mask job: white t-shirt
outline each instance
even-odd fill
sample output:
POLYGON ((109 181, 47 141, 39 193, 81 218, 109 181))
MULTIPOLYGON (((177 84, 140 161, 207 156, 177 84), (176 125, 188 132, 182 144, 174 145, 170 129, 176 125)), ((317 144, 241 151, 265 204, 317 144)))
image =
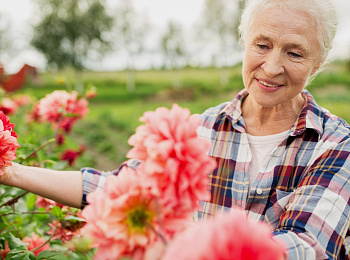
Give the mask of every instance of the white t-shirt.
POLYGON ((289 130, 281 133, 265 136, 254 136, 247 134, 248 140, 250 147, 252 155, 252 159, 249 168, 249 175, 250 187, 251 187, 256 178, 259 173, 259 171, 265 160, 268 156, 278 144, 280 144, 287 134, 289 130))

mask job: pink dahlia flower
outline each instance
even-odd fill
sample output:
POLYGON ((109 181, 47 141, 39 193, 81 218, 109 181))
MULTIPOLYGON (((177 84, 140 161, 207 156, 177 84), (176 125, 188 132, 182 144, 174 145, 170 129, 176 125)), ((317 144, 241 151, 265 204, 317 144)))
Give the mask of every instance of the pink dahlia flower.
POLYGON ((149 190, 144 188, 137 172, 129 168, 123 168, 118 176, 108 176, 103 191, 98 191, 88 194, 87 199, 89 203, 82 212, 83 217, 88 221, 83 229, 83 233, 92 238, 94 246, 98 248, 95 259, 101 259, 105 260, 112 259, 118 259, 123 256, 127 256, 136 259, 144 254, 145 247, 157 240, 156 233, 151 229, 159 230, 157 211, 157 203, 154 196, 149 193, 149 190))
POLYGON ((203 260, 222 259, 229 259, 246 260, 250 259, 263 260, 267 259, 272 260, 284 259, 284 254, 286 247, 282 241, 274 240, 269 226, 262 222, 256 223, 250 222, 243 211, 239 210, 234 210, 231 212, 219 213, 213 218, 204 220, 189 228, 183 232, 178 234, 175 238, 169 245, 162 259, 165 260, 179 259, 186 260, 199 259, 203 260))
POLYGON ((81 235, 81 228, 83 227, 84 223, 85 222, 75 221, 71 221, 63 220, 58 223, 57 224, 58 220, 53 220, 53 222, 48 224, 51 228, 46 234, 53 235, 52 240, 54 240, 61 239, 64 244, 69 241, 74 237, 80 237, 81 235), (56 232, 53 234, 54 230, 56 232))
MULTIPOLYGON (((26 243, 30 243, 27 246, 28 250, 32 250, 40 246, 46 242, 46 240, 45 239, 38 236, 37 234, 33 233, 32 232, 31 237, 24 237, 22 241, 26 243)), ((39 253, 45 250, 50 250, 50 246, 48 243, 46 244, 37 250, 33 252, 36 255, 34 256, 38 256, 39 253)))
POLYGON ((0 107, 0 111, 1 111, 5 114, 10 115, 15 114, 17 111, 19 106, 18 105, 16 102, 9 98, 3 98, 0 107))
MULTIPOLYGON (((16 159, 16 149, 21 146, 17 143, 17 136, 16 132, 13 131, 15 125, 11 123, 10 122, 8 117, 1 111, 0 112, 0 167, 4 167, 12 165, 12 161, 16 159)), ((2 176, 3 172, 0 168, 0 176, 1 174, 2 176)))
POLYGON ((84 98, 79 98, 78 93, 74 91, 71 93, 61 90, 57 90, 49 94, 39 101, 38 109, 38 113, 41 118, 45 121, 50 122, 56 125, 59 123, 61 128, 70 130, 72 125, 79 119, 85 117, 88 111, 87 104, 88 106, 88 101, 84 98))
POLYGON ((13 97, 13 101, 19 106, 23 106, 27 105, 31 103, 31 97, 25 94, 21 94, 23 95, 20 95, 13 97))
POLYGON ((139 167, 143 173, 141 176, 143 184, 152 189, 152 191, 159 199, 161 206, 170 214, 177 214, 179 218, 189 216, 198 206, 198 200, 205 200, 209 199, 208 182, 208 173, 216 167, 215 161, 206 154, 211 146, 208 140, 198 138, 196 130, 199 124, 199 118, 190 115, 190 110, 182 108, 174 104, 170 110, 163 107, 159 108, 154 112, 147 112, 139 119, 146 124, 138 127, 135 134, 129 138, 129 144, 134 147, 128 152, 127 157, 139 159, 143 161, 139 167))
POLYGON ((52 200, 42 197, 38 195, 36 197, 36 201, 35 203, 36 207, 40 208, 44 208, 47 210, 45 211, 50 211, 51 208, 55 206, 62 208, 64 207, 63 205, 56 202, 52 200))

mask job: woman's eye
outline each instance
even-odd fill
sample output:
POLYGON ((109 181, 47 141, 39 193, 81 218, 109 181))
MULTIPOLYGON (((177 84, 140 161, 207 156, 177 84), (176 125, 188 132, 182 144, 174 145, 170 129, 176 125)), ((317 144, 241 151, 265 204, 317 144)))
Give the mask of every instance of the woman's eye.
POLYGON ((300 58, 303 56, 299 54, 294 52, 289 52, 289 55, 293 57, 294 58, 300 58))
POLYGON ((261 44, 257 44, 257 46, 259 49, 264 50, 268 48, 268 46, 266 45, 261 44))

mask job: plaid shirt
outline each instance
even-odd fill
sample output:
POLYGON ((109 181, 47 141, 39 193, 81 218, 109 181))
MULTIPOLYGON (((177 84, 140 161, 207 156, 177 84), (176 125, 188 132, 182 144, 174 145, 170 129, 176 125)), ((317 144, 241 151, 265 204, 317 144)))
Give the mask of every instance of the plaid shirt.
MULTIPOLYGON (((256 179, 249 189, 249 180, 248 169, 252 157, 245 130, 245 126, 241 111, 241 104, 248 92, 243 90, 231 101, 209 109, 201 115, 202 123, 198 130, 199 136, 211 140, 212 148, 209 153, 217 161, 218 167, 209 174, 211 197, 210 201, 202 202, 202 210, 197 212, 199 218, 206 218, 213 215, 218 211, 229 210, 234 207, 245 209, 249 217, 256 221, 261 220, 269 224, 276 238, 281 239, 287 244, 289 259, 346 259, 346 242, 350 243, 346 237, 350 234, 349 230, 350 174, 350 126, 343 120, 333 115, 317 105, 312 96, 306 91, 302 92, 306 102, 294 126, 290 130, 285 138, 268 156, 264 162, 256 179)), ((101 173, 92 169, 86 168, 81 170, 84 174, 84 195, 105 182, 96 176, 114 173, 101 173)))

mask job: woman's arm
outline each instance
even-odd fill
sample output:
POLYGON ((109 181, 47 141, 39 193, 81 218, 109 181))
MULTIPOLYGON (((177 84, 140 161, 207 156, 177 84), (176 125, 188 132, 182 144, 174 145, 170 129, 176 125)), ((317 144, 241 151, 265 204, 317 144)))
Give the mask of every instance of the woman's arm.
POLYGON ((2 169, 4 174, 0 176, 0 184, 3 184, 20 188, 39 195, 53 200, 65 205, 80 208, 81 207, 83 188, 83 181, 81 171, 59 171, 42 168, 25 166, 19 164, 13 163, 13 165, 2 169))

